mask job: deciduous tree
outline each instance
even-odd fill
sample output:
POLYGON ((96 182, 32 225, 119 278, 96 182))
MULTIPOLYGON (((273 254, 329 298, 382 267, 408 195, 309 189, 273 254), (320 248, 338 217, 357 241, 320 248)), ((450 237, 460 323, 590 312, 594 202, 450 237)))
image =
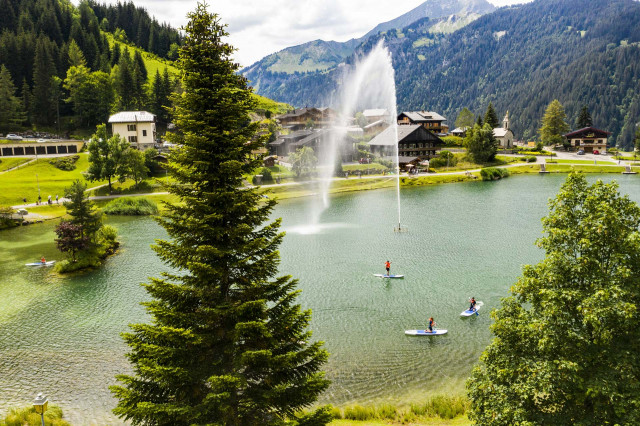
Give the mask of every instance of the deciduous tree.
POLYGON ((68 253, 71 257, 72 262, 76 262, 76 253, 85 249, 86 249, 89 243, 89 239, 83 233, 82 227, 79 225, 75 225, 66 220, 62 220, 55 229, 55 232, 57 237, 55 240, 57 248, 63 253, 68 253))
MULTIPOLYGON (((170 236, 171 241, 159 241, 155 248, 160 257, 176 270, 145 285, 152 298, 145 304, 153 320, 148 324, 135 324, 125 338, 132 351, 128 356, 133 365, 133 374, 117 376, 122 385, 111 387, 119 401, 114 413, 134 424, 181 425, 205 424, 236 425, 279 424, 313 402, 328 384, 319 369, 328 356, 319 342, 311 343, 308 327, 310 314, 295 303, 295 281, 288 276, 277 277, 279 258, 277 249, 284 235, 278 232, 280 219, 268 224, 274 201, 263 198, 257 190, 242 187, 243 175, 251 173, 262 162, 251 153, 263 146, 265 137, 257 136, 258 124, 250 122, 249 111, 256 106, 245 80, 238 72, 239 66, 230 60, 234 49, 222 40, 227 35, 217 16, 209 13, 200 3, 186 27, 186 39, 179 58, 185 93, 172 97, 176 107, 175 123, 180 133, 170 135, 170 140, 180 146, 171 153, 168 167, 175 180, 167 184, 168 191, 180 199, 180 204, 167 205, 166 217, 160 220, 170 236)), ((322 424, 330 419, 326 409, 314 411, 299 423, 322 424)))
POLYGON ((116 178, 120 181, 124 181, 128 173, 128 166, 125 153, 130 148, 130 144, 118 135, 107 138, 106 125, 102 124, 98 126, 96 133, 92 137, 88 145, 89 159, 89 167, 86 173, 87 179, 93 181, 107 179, 109 187, 110 194, 112 190, 112 179, 116 178))
POLYGON ((455 122, 455 126, 458 128, 469 128, 473 127, 475 120, 474 114, 467 108, 465 106, 460 112, 455 122))
POLYGON ((485 123, 482 127, 477 124, 471 129, 468 130, 464 140, 464 144, 467 149, 468 154, 472 157, 475 162, 482 163, 493 161, 497 153, 498 143, 493 134, 493 129, 489 123, 485 123))
POLYGON ((637 355, 640 338, 640 207, 626 196, 620 196, 616 182, 606 184, 600 181, 590 186, 583 175, 571 173, 556 198, 550 201, 550 214, 542 220, 545 234, 537 243, 545 252, 545 258, 538 265, 524 267, 522 276, 512 288, 511 295, 503 300, 500 308, 492 314, 494 339, 484 352, 467 385, 472 404, 470 419, 478 424, 504 425, 523 424, 557 425, 576 424, 638 424, 640 420, 640 360, 637 355))
POLYGON ((557 145, 563 143, 563 135, 569 131, 569 127, 566 121, 566 114, 561 103, 556 99, 549 104, 542 119, 542 127, 539 129, 542 141, 546 145, 557 145))
POLYGON ((311 147, 303 146, 303 147, 290 154, 289 159, 292 165, 292 170, 296 175, 298 177, 303 176, 308 174, 315 169, 318 161, 312 148, 311 147))

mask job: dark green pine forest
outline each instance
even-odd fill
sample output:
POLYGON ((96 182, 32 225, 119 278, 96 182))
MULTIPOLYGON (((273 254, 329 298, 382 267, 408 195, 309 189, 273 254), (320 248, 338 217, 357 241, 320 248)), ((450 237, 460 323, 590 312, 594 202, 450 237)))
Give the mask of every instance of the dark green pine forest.
MULTIPOLYGON (((539 139, 538 131, 545 108, 553 99, 559 99, 566 111, 569 123, 573 126, 583 105, 587 105, 595 126, 613 133, 610 142, 626 149, 631 149, 636 123, 640 122, 640 2, 629 0, 536 0, 532 3, 500 9, 482 17, 454 33, 445 35, 429 33, 426 18, 398 31, 394 30, 369 38, 358 48, 359 54, 367 51, 382 37, 392 51, 397 85, 398 109, 403 110, 432 109, 443 114, 452 125, 462 108, 467 107, 477 115, 484 114, 488 104, 492 101, 500 120, 508 110, 516 138, 527 140, 539 139)), ((335 89, 338 72, 334 70, 321 73, 291 74, 262 72, 251 77, 261 95, 298 106, 325 105, 335 89)), ((355 55, 345 61, 353 64, 355 55)))
POLYGON ((166 59, 166 64, 176 57, 182 37, 178 31, 165 24, 160 24, 143 9, 136 7, 132 2, 107 5, 84 1, 76 7, 67 0, 0 0, 0 70, 5 78, 0 78, 2 93, 13 93, 11 102, 0 103, 0 114, 10 118, 0 125, 0 133, 30 129, 67 133, 79 129, 93 129, 96 124, 105 122, 111 112, 123 109, 147 109, 158 115, 160 123, 169 119, 163 107, 169 105, 168 98, 176 83, 166 68, 149 75, 141 50, 152 53, 159 63, 166 59))

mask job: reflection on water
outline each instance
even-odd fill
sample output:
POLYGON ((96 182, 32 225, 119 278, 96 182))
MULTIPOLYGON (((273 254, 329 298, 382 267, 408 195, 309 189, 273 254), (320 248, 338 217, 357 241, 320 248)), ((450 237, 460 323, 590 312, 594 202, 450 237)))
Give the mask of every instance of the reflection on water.
POLYGON ((344 228, 354 227, 356 225, 345 223, 321 223, 315 224, 306 224, 293 226, 282 229, 288 233, 292 233, 296 234, 307 235, 318 234, 339 229, 344 228))
MULTIPOLYGON (((489 341, 490 310, 496 307, 520 273, 522 264, 537 262, 543 255, 532 243, 541 236, 540 218, 547 214, 547 199, 556 193, 564 176, 516 176, 499 182, 444 185, 403 191, 403 220, 411 231, 395 234, 395 192, 383 190, 334 196, 330 209, 324 212, 318 232, 305 233, 304 224, 308 222, 305 200, 281 202, 273 217, 283 216, 283 229, 289 231, 281 247, 281 272, 299 278, 300 304, 313 310, 311 326, 315 339, 324 340, 331 357, 325 369, 333 384, 320 400, 337 404, 385 401, 406 403, 434 392, 460 392, 473 364, 489 341), (450 330, 447 335, 435 337, 405 337, 404 329, 424 328, 428 317, 433 316, 440 327, 450 330), (471 295, 485 304, 479 316, 460 318, 471 295), (405 275, 404 280, 382 280, 372 275, 383 272, 386 259, 392 261, 391 272, 405 275)), ((164 238, 164 232, 152 219, 126 218, 109 221, 121 232, 122 250, 98 270, 68 278, 55 277, 50 268, 28 268, 23 265, 44 256, 49 260, 60 259, 53 242, 53 224, 41 224, 0 233, 0 412, 12 406, 27 406, 38 392, 47 393, 53 402, 62 406, 73 424, 119 424, 110 411, 116 405, 108 389, 117 374, 131 371, 125 356, 127 349, 120 336, 130 323, 148 320, 139 302, 148 298, 139 284, 167 269, 149 247, 155 238, 164 238)), ((623 191, 640 200, 636 177, 619 177, 623 191)))

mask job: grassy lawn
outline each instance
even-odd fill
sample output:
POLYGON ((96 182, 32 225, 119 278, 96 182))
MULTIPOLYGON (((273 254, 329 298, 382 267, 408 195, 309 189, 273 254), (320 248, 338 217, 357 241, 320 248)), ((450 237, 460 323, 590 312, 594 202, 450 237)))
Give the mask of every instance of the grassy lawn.
POLYGON ((575 171, 586 173, 622 173, 626 168, 622 166, 618 166, 588 165, 556 164, 558 165, 551 164, 546 165, 546 170, 550 172, 561 173, 569 173, 575 171))
POLYGON ((378 163, 373 162, 375 163, 365 164, 359 164, 343 165, 343 171, 348 172, 360 171, 373 170, 385 170, 388 168, 378 163))
POLYGON ((2 172, 15 167, 26 162, 31 161, 31 158, 18 158, 4 157, 0 159, 0 172, 2 172))
MULTIPOLYGON (((90 196, 124 195, 131 194, 136 194, 162 192, 166 192, 161 183, 170 179, 166 176, 161 176, 159 177, 151 177, 144 179, 136 188, 134 180, 128 179, 123 182, 112 181, 112 191, 110 195, 109 191, 109 187, 105 186, 89 191, 90 196)), ((98 182, 93 182, 89 185, 92 187, 98 185, 98 182)))
POLYGON ((179 72, 172 62, 149 53, 135 46, 124 44, 115 40, 111 33, 102 32, 102 34, 106 35, 110 48, 113 48, 114 43, 117 43, 122 50, 124 46, 127 47, 132 58, 136 51, 139 51, 142 56, 148 75, 148 81, 151 82, 155 77, 156 71, 159 71, 162 76, 165 66, 171 75, 177 75, 179 72))
MULTIPOLYGON (((42 201, 46 202, 48 195, 63 197, 64 189, 77 179, 85 181, 82 172, 88 169, 88 156, 81 153, 74 170, 70 171, 63 171, 50 164, 48 159, 41 158, 37 161, 15 170, 0 174, 0 188, 4 188, 0 193, 0 205, 14 205, 23 204, 23 197, 27 198, 27 203, 34 203, 37 199, 39 186, 42 201)), ((90 184, 94 186, 105 182, 99 181, 90 184)))
MULTIPOLYGON (((438 417, 434 418, 423 418, 417 419, 408 423, 403 422, 402 424, 409 424, 413 426, 467 426, 472 424, 470 420, 465 415, 449 420, 443 419, 438 417)), ((328 425, 335 426, 375 426, 394 425, 401 424, 395 421, 373 420, 360 421, 340 419, 342 420, 334 420, 328 425)))
POLYGON ((468 157, 466 153, 454 153, 454 156, 458 159, 458 163, 454 166, 446 167, 430 168, 437 172, 447 172, 460 171, 483 168, 484 167, 492 167, 504 165, 523 161, 523 157, 516 157, 500 155, 497 155, 493 162, 483 163, 475 163, 468 157))
POLYGON ((61 202, 59 205, 54 202, 52 205, 45 204, 40 206, 28 208, 29 213, 35 213, 50 219, 53 218, 63 217, 66 213, 66 209, 61 202))
MULTIPOLYGON (((561 164, 585 164, 596 165, 593 161, 589 160, 583 160, 561 159, 548 160, 548 158, 546 161, 547 164, 554 164, 552 163, 561 164)), ((607 160, 596 160, 597 164, 610 165, 614 165, 617 163, 607 160)))

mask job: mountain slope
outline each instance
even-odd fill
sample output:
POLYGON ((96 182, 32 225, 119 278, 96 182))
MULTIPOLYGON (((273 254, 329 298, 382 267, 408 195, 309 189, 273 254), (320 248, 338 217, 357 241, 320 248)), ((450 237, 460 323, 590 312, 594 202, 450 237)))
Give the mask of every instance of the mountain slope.
MULTIPOLYGON (((640 118, 640 3, 632 0, 538 0, 520 6, 500 9, 482 17, 454 33, 442 37, 429 33, 429 23, 420 21, 400 31, 393 30, 370 38, 358 49, 366 52, 381 37, 392 51, 396 78, 398 105, 400 109, 426 109, 441 112, 452 124, 462 107, 468 107, 477 114, 483 114, 488 102, 492 101, 500 116, 510 111, 512 127, 517 138, 535 139, 545 107, 556 97, 564 105, 571 125, 583 103, 589 107, 596 126, 612 132, 612 142, 626 148, 630 147, 635 124, 640 118)), ((268 87, 263 83, 261 93, 266 92, 274 99, 298 106, 327 104, 336 86, 337 72, 329 71, 319 74, 300 76, 276 76, 278 80, 268 87)))
POLYGON ((390 21, 380 24, 361 38, 341 42, 317 40, 288 48, 267 56, 259 61, 245 68, 242 73, 254 83, 254 87, 259 91, 262 79, 270 80, 270 74, 302 74, 318 72, 324 72, 335 67, 353 53, 357 46, 376 34, 390 30, 403 28, 427 17, 433 20, 434 25, 440 18, 443 22, 439 32, 450 32, 452 28, 456 29, 484 14, 492 11, 496 8, 485 0, 427 0, 419 6, 408 12, 390 21), (458 17, 451 20, 447 19, 451 17, 458 17))
POLYGON ((379 24, 365 35, 361 40, 365 39, 376 34, 393 29, 402 29, 423 18, 442 18, 454 15, 460 16, 464 16, 469 14, 482 15, 493 12, 496 8, 485 0, 452 0, 448 1, 426 1, 417 7, 406 13, 392 20, 379 24))

